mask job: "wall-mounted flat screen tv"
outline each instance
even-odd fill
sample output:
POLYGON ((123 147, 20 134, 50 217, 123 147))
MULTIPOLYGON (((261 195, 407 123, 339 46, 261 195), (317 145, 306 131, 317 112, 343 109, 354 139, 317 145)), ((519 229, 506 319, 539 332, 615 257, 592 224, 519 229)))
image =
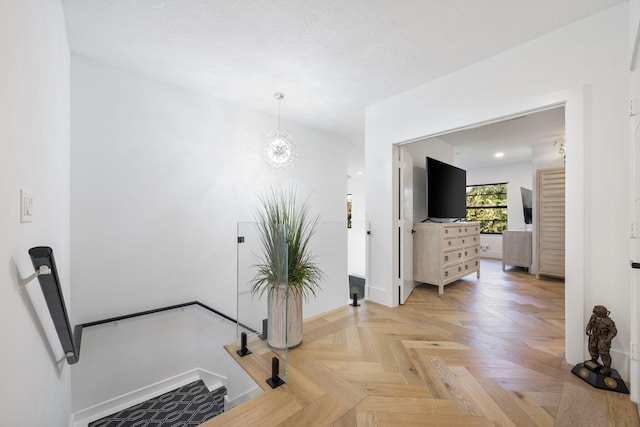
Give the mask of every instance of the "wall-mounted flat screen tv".
POLYGON ((524 219, 525 224, 532 224, 532 212, 533 208, 532 199, 532 190, 520 186, 521 191, 522 203, 523 207, 524 219))
POLYGON ((466 171, 435 159, 427 157, 426 162, 427 213, 429 219, 460 219, 466 217, 466 171))

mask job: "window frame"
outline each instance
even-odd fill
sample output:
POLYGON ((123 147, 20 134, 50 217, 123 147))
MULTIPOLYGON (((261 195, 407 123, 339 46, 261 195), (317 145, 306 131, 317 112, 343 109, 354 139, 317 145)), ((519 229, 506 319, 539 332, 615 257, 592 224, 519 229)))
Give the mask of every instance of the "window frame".
POLYGON ((465 220, 468 220, 468 210, 485 209, 504 209, 507 217, 503 220, 496 220, 504 223, 504 229, 499 232, 490 232, 482 231, 482 221, 473 220, 481 224, 481 234, 492 235, 502 235, 503 232, 507 230, 508 227, 508 182, 497 182, 495 183, 473 184, 465 186, 468 194, 470 187, 483 187, 505 185, 505 191, 499 194, 505 194, 505 200, 507 204, 503 205, 489 206, 468 206, 468 196, 467 199, 467 203, 466 207, 467 213, 465 220))

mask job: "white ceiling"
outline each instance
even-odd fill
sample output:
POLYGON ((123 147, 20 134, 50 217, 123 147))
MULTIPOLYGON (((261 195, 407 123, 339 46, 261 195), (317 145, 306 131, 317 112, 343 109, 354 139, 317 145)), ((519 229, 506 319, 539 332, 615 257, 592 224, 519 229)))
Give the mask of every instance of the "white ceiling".
MULTIPOLYGON (((553 144, 564 136, 565 124, 564 107, 557 107, 551 109, 520 115, 495 123, 486 124, 438 136, 437 138, 454 147, 454 162, 456 166, 465 169, 487 168, 516 163, 532 162, 533 146, 546 143, 547 149, 557 151, 553 144), (499 158, 495 157, 496 152, 500 152, 505 155, 499 158)), ((414 164, 421 167, 425 167, 426 157, 429 151, 430 138, 408 144, 409 150, 414 159, 414 164)))
POLYGON ((364 132, 364 108, 375 102, 452 72, 581 19, 624 0, 265 0, 62 0, 72 52, 237 104, 274 114, 278 110, 272 94, 278 90, 287 94, 281 110, 283 118, 314 128, 348 137, 357 144, 362 144, 364 132))

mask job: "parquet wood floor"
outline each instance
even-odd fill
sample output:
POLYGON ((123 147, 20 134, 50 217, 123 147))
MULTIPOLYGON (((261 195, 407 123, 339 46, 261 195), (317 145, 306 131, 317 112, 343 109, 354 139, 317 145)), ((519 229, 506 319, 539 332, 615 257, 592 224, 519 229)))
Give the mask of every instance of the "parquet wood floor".
POLYGON ((252 354, 240 359, 235 352, 239 343, 228 344, 227 350, 265 390, 261 395, 207 422, 204 426, 551 426, 640 426, 637 407, 626 395, 594 389, 570 373, 571 366, 564 361, 564 283, 553 279, 536 279, 523 270, 513 269, 503 272, 499 261, 483 260, 481 279, 472 275, 446 287, 444 295, 438 295, 437 287, 426 285, 417 287, 405 305, 393 309, 364 300, 358 309, 348 305, 305 320, 303 345, 289 352, 289 382, 273 391, 264 381, 270 376, 272 351, 258 338, 248 339, 252 354))

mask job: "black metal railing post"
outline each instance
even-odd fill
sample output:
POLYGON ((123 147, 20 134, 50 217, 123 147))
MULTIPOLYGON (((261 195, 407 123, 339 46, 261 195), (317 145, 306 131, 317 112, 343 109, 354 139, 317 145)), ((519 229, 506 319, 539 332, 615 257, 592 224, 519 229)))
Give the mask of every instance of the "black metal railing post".
POLYGON ((266 380, 267 384, 269 384, 271 388, 276 388, 286 383, 281 379, 279 375, 279 359, 276 357, 272 357, 272 370, 271 377, 266 380))

